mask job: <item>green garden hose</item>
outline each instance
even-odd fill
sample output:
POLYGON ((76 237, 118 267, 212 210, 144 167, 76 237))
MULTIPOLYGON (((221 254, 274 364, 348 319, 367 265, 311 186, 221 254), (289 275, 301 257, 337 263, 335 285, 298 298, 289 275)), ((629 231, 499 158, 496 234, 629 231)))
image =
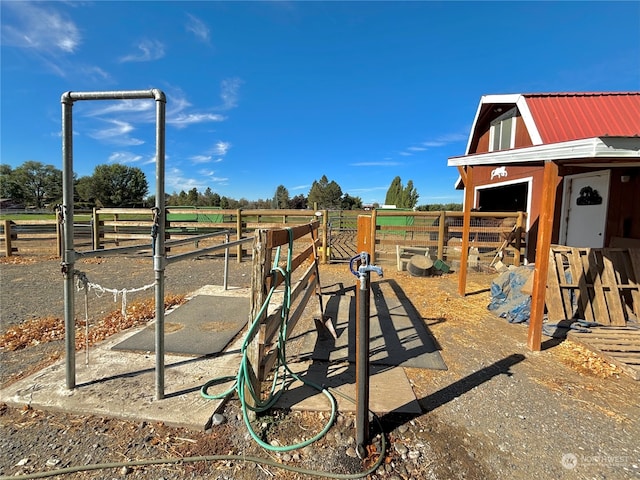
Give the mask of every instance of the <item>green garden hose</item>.
MULTIPOLYGON (((240 367, 236 376, 215 378, 205 383, 201 389, 201 395, 207 399, 223 399, 235 391, 240 399, 245 424, 252 438, 263 448, 270 451, 282 452, 302 448, 320 439, 328 432, 336 417, 337 405, 335 397, 330 390, 298 376, 287 366, 286 353, 287 324, 291 302, 291 262, 293 247, 293 231, 289 229, 289 244, 286 269, 279 268, 280 247, 277 248, 271 275, 280 274, 284 277, 284 294, 277 348, 277 363, 271 389, 266 400, 261 400, 258 392, 253 391, 250 376, 250 367, 247 356, 247 348, 259 325, 257 319, 261 318, 267 308, 275 290, 275 281, 254 321, 246 334, 241 350, 242 356, 240 367), (248 411, 262 412, 267 410, 275 404, 285 389, 287 375, 323 393, 328 399, 331 405, 331 414, 328 421, 320 432, 308 440, 296 444, 284 446, 274 446, 263 441, 254 430, 249 419, 248 411), (224 383, 234 379, 234 385, 220 394, 209 394, 208 389, 215 384, 224 383), (252 395, 254 406, 248 404, 246 394, 247 389, 252 395), (282 380, 278 381, 281 366, 283 370, 282 380), (279 382, 280 388, 276 390, 279 382)), ((7 477, 3 476, 0 480, 8 480, 37 479, 60 475, 104 469, 169 464, 179 464, 199 462, 226 461, 243 461, 265 465, 305 475, 339 479, 359 479, 375 472, 384 460, 386 448, 386 440, 383 432, 381 436, 381 452, 376 462, 368 470, 352 474, 344 474, 311 470, 276 462, 271 459, 240 455, 215 455, 142 460, 77 466, 42 472, 7 477)), ((355 403, 353 399, 336 391, 335 393, 355 403)), ((382 433, 378 418, 374 416, 382 433)))

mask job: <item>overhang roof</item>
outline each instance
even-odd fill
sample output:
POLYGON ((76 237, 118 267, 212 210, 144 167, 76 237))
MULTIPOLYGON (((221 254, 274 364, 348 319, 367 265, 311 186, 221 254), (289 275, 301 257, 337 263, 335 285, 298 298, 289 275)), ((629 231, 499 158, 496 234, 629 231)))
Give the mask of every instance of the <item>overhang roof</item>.
POLYGON ((530 147, 455 157, 449 157, 447 166, 482 165, 505 165, 517 163, 540 162, 547 160, 554 160, 569 164, 599 163, 610 163, 614 160, 619 167, 623 164, 640 166, 640 137, 601 137, 582 139, 530 147))
POLYGON ((468 141, 464 156, 449 158, 448 166, 504 164, 527 162, 553 159, 610 157, 614 153, 619 157, 633 158, 635 163, 639 157, 637 145, 640 140, 640 92, 572 92, 568 93, 545 93, 486 95, 481 98, 468 141), (486 124, 487 120, 496 115, 495 111, 502 111, 513 106, 517 107, 534 146, 493 152, 476 154, 470 151, 480 123, 486 124), (615 141, 616 147, 612 148, 607 138, 619 139, 624 138, 633 140, 629 142, 615 141))
POLYGON ((548 144, 587 138, 610 136, 615 137, 627 137, 640 136, 640 92, 619 92, 617 93, 574 93, 552 94, 530 94, 524 95, 542 142, 548 144))

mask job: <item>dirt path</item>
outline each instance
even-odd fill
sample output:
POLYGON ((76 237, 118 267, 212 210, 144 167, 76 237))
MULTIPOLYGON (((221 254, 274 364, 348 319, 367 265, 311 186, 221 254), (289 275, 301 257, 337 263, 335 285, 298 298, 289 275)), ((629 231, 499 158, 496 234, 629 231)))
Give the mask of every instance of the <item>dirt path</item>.
MULTIPOLYGON (((414 416, 385 415, 381 420, 389 446, 384 463, 369 478, 384 479, 598 478, 617 479, 640 478, 640 385, 567 341, 536 354, 526 350, 526 326, 512 325, 487 313, 489 276, 471 276, 470 290, 479 292, 461 299, 456 293, 456 275, 435 278, 414 278, 385 265, 385 279, 395 280, 424 320, 440 346, 448 371, 405 369, 424 412, 414 416)), ((353 457, 353 417, 342 413, 327 435, 316 444, 296 452, 268 454, 249 438, 234 399, 226 405, 223 424, 208 433, 169 428, 160 424, 123 422, 119 420, 0 407, 0 475, 10 475, 101 462, 222 454, 255 455, 298 467, 353 474, 370 465, 381 442, 374 439, 371 456, 365 463, 353 457)), ((62 282, 57 260, 20 265, 0 264, 2 334, 13 324, 50 315, 61 315, 62 282)), ((65 478, 189 478, 234 479, 311 478, 306 474, 287 473, 271 466, 231 460, 130 467, 72 474, 65 478)), ((95 281, 116 288, 137 287, 153 280, 153 270, 147 259, 107 259, 77 266, 95 281)), ((322 426, 325 416, 317 413, 276 412, 261 419, 257 427, 269 441, 288 443, 322 426)), ((167 292, 188 293, 207 283, 220 283, 221 259, 210 258, 173 264, 167 273, 167 292)), ((0 350, 2 384, 62 351, 61 342, 50 342, 11 352, 0 350)), ((322 266, 321 281, 324 286, 355 282, 345 265, 322 266)), ((231 268, 230 285, 249 285, 250 261, 231 268)), ((107 312, 120 307, 104 296, 91 302, 96 312, 107 312)))

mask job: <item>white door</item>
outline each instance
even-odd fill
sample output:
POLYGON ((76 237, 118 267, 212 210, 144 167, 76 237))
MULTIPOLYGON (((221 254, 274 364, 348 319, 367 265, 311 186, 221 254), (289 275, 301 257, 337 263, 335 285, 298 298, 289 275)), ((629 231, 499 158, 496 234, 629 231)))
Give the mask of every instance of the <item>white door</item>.
POLYGON ((567 176, 564 180, 564 190, 565 194, 563 203, 564 235, 564 244, 568 246, 580 247, 603 248, 604 244, 609 186, 609 178, 610 170, 567 176))

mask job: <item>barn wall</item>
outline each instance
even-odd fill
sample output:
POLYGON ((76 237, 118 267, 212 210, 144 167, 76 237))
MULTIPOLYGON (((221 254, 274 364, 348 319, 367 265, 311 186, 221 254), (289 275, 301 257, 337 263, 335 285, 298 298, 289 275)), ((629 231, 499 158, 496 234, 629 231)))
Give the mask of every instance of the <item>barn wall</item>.
MULTIPOLYGON (((528 261, 533 262, 535 258, 535 250, 537 238, 538 222, 543 194, 542 190, 543 182, 543 175, 544 167, 527 165, 521 166, 513 165, 509 165, 504 167, 507 173, 507 177, 495 177, 491 180, 491 173, 497 167, 493 166, 478 166, 474 167, 474 187, 483 187, 498 184, 508 181, 512 182, 519 179, 532 178, 531 193, 531 202, 529 216, 529 229, 527 255, 528 261)), ((557 241, 557 232, 554 241, 557 241)), ((559 211, 560 204, 556 207, 559 211)), ((478 207, 474 203, 473 208, 478 207)), ((562 184, 560 179, 558 185, 562 184)))
POLYGON ((613 237, 618 237, 636 239, 640 240, 640 168, 615 168, 611 170, 609 200, 605 245, 609 245, 613 237), (622 182, 622 176, 629 176, 628 181, 622 182))

